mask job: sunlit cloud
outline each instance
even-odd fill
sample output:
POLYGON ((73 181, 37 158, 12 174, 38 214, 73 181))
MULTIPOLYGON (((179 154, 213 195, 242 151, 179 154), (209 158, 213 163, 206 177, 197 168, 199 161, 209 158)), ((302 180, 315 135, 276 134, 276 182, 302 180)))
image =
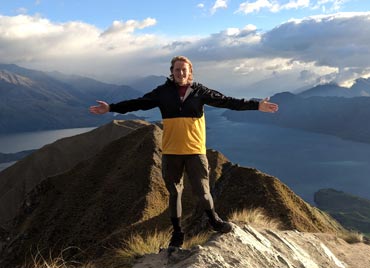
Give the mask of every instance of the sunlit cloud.
POLYGON ((211 14, 214 14, 217 10, 221 8, 225 9, 227 8, 227 4, 228 0, 216 0, 216 1, 211 9, 211 14))
POLYGON ((288 2, 283 4, 278 1, 274 0, 257 0, 253 2, 251 1, 247 1, 240 4, 239 9, 235 12, 240 13, 248 14, 253 13, 257 13, 263 10, 265 11, 277 13, 283 10, 300 9, 306 8, 313 9, 320 9, 324 12, 329 11, 338 11, 343 5, 347 0, 320 0, 316 1, 304 0, 291 0, 288 2))
POLYGON ((278 4, 274 4, 272 3, 268 0, 258 0, 254 2, 245 2, 241 4, 240 4, 239 8, 237 12, 242 12, 246 14, 257 12, 261 11, 260 10, 265 8, 268 9, 273 12, 276 11, 278 11, 279 7, 278 4))
POLYGON ((370 40, 370 13, 366 12, 364 13, 341 13, 330 15, 313 16, 302 20, 292 20, 266 33, 263 37, 262 45, 265 51, 273 51, 274 55, 276 52, 300 61, 309 62, 314 62, 318 66, 325 66, 340 69, 334 81, 340 84, 349 84, 349 81, 363 76, 363 70, 367 70, 369 66, 370 54, 370 49, 367 44, 370 40))
POLYGON ((102 36, 107 35, 122 33, 132 33, 136 30, 138 29, 142 29, 148 27, 153 26, 156 24, 156 20, 152 18, 148 18, 144 20, 140 22, 140 21, 133 20, 123 21, 114 21, 111 27, 102 33, 102 36))

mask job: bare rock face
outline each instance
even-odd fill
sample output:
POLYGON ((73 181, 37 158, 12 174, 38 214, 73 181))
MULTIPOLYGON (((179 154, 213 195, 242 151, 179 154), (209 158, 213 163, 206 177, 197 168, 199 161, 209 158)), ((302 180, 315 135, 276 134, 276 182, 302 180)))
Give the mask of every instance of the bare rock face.
POLYGON ((194 247, 189 250, 174 253, 168 256, 167 252, 163 251, 158 254, 152 254, 146 255, 137 261, 133 268, 155 268, 159 267, 176 268, 186 267, 199 268, 204 268, 208 267, 217 268, 232 268, 236 267, 251 268, 269 268, 273 267, 302 268, 319 268, 323 267, 340 268, 352 267, 354 268, 367 267, 370 262, 370 246, 364 244, 354 245, 350 247, 342 240, 336 238, 332 235, 326 237, 319 234, 309 233, 303 233, 296 231, 281 231, 261 229, 255 229, 250 226, 239 227, 234 224, 232 232, 222 235, 218 234, 214 234, 210 240, 204 245, 194 247), (359 253, 362 258, 354 259, 359 253), (341 250, 346 249, 345 255, 341 250))

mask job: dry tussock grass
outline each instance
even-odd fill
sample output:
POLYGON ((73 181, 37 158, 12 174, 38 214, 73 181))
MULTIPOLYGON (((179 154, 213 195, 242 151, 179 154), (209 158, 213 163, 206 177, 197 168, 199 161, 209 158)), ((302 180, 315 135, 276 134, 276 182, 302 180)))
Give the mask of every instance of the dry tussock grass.
POLYGON ((146 254, 154 253, 159 251, 162 247, 166 247, 171 237, 171 231, 160 231, 155 230, 154 232, 150 233, 146 233, 144 236, 138 233, 132 234, 128 240, 122 242, 122 248, 117 249, 116 251, 118 255, 124 258, 134 258, 142 256, 146 254))
MULTIPOLYGON (((122 242, 122 247, 115 249, 115 256, 108 261, 104 261, 108 268, 113 265, 123 268, 127 268, 132 266, 136 259, 146 254, 157 253, 163 248, 167 248, 171 237, 171 230, 161 231, 154 230, 156 231, 142 235, 138 233, 131 234, 130 238, 122 242)), ((66 261, 62 254, 72 248, 66 248, 56 257, 52 257, 51 252, 46 256, 39 251, 36 255, 32 257, 32 264, 24 266, 31 268, 95 268, 95 265, 91 263, 85 264, 72 261, 66 261)), ((185 240, 184 244, 184 248, 190 248, 196 245, 201 245, 208 241, 211 235, 211 232, 204 232, 185 240)))
POLYGON ((228 219, 233 222, 238 223, 248 224, 253 226, 266 228, 271 229, 281 229, 282 225, 280 221, 276 219, 273 219, 267 216, 266 215, 265 211, 261 208, 256 208, 254 209, 245 209, 237 211, 235 211, 230 215, 228 219))
POLYGON ((77 248, 73 247, 69 247, 61 251, 59 255, 57 257, 53 257, 51 252, 48 253, 45 257, 39 249, 36 254, 32 256, 32 263, 30 264, 25 265, 25 267, 34 268, 94 268, 93 264, 89 263, 90 264, 83 264, 79 262, 73 261, 66 261, 63 255, 69 250, 74 250, 77 248))
MULTIPOLYGON (((124 267, 130 267, 134 263, 135 259, 140 257, 146 254, 157 253, 163 248, 167 248, 171 237, 172 232, 169 230, 163 231, 159 231, 155 230, 154 232, 143 235, 136 233, 137 234, 132 234, 130 238, 122 243, 122 247, 116 250, 116 257, 119 261, 124 267)), ((204 232, 184 240, 183 248, 188 249, 196 245, 201 245, 207 242, 211 236, 211 232, 204 232)))
POLYGON ((351 244, 360 243, 364 242, 364 236, 363 234, 358 232, 359 231, 344 231, 339 234, 339 237, 344 240, 348 243, 351 244))
POLYGON ((206 243, 210 238, 212 234, 211 232, 203 232, 194 236, 189 238, 190 239, 185 240, 183 248, 184 247, 185 249, 189 249, 197 245, 202 245, 206 243))

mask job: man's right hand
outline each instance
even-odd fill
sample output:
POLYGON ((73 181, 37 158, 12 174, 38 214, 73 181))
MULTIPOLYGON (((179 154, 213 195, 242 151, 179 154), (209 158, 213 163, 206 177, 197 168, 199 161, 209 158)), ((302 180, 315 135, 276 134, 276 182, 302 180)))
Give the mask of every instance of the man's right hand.
POLYGON ((101 101, 97 100, 96 102, 100 105, 94 106, 90 106, 89 111, 94 114, 104 114, 108 112, 109 112, 110 109, 109 104, 103 101, 101 101))

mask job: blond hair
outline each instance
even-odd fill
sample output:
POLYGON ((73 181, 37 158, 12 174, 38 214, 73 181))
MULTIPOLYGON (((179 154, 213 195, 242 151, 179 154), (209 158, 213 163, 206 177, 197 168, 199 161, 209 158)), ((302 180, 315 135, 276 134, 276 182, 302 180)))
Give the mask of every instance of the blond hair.
POLYGON ((187 57, 183 56, 176 56, 172 58, 171 63, 170 71, 171 71, 170 77, 173 81, 174 80, 173 73, 172 75, 175 62, 180 61, 182 61, 188 64, 189 66, 190 72, 188 80, 188 83, 191 83, 193 80, 193 67, 192 63, 187 57))

